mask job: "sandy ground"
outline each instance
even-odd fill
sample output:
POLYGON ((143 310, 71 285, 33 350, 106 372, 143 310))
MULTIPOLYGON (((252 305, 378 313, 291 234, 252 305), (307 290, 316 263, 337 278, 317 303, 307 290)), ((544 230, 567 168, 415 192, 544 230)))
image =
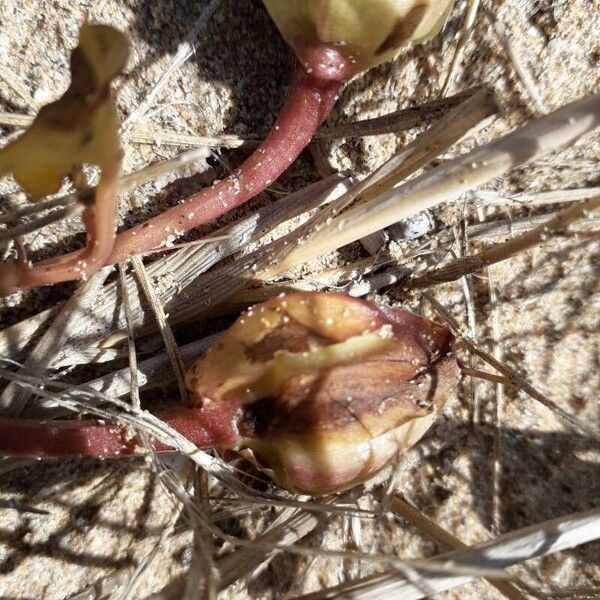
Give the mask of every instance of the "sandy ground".
MULTIPOLYGON (((176 510, 156 477, 141 460, 122 463, 76 460, 38 463, 0 473, 0 599, 65 599, 108 577, 127 579, 150 552, 158 550, 150 568, 143 573, 135 597, 144 598, 175 580, 190 566, 192 536, 183 517, 167 541, 156 542, 176 510)), ((410 451, 396 487, 406 499, 466 543, 476 543, 508 530, 599 505, 600 477, 598 446, 585 436, 566 429, 552 413, 513 388, 504 391, 497 455, 501 466, 499 502, 494 509, 493 492, 495 385, 468 381, 421 443, 410 451)), ((494 350, 558 405, 594 426, 598 426, 600 288, 598 274, 600 243, 588 240, 554 239, 489 270, 490 277, 472 278, 475 333, 485 348, 494 350)), ((537 89, 537 99, 527 89, 486 17, 480 12, 455 80, 455 92, 486 81, 496 91, 502 111, 496 120, 451 150, 450 156, 506 132, 535 115, 600 90, 600 3, 596 0, 520 2, 512 1, 488 3, 537 89)), ((5 85, 0 88, 0 110, 32 114, 35 107, 56 97, 68 84, 67 49, 76 45, 78 27, 84 18, 121 27, 131 36, 133 50, 128 69, 130 76, 119 92, 119 107, 124 118, 138 106, 167 65, 208 2, 41 0, 33 4, 7 0, 0 5, 0 65, 14 74, 31 97, 31 104, 5 85)), ((195 43, 196 51, 133 130, 164 130, 205 135, 229 133, 258 138, 266 132, 281 102, 294 60, 258 1, 224 0, 195 43)), ((466 2, 458 2, 443 35, 423 46, 404 50, 398 59, 357 78, 347 85, 329 122, 371 117, 437 97, 451 58, 466 2)), ((285 556, 276 558, 263 573, 224 590, 223 598, 280 598, 314 590, 372 572, 378 565, 285 556)), ((302 543, 340 548, 358 545, 362 551, 391 553, 406 557, 434 555, 439 549, 405 521, 391 516, 360 521, 329 517, 302 543)), ((561 153, 518 170, 488 186, 508 194, 599 185, 600 138, 596 134, 561 153)), ((600 586, 599 545, 590 545, 530 563, 514 572, 551 598, 574 597, 572 588, 600 586)), ((362 175, 373 170, 418 133, 412 132, 335 142, 325 147, 332 166, 362 175)), ((166 179, 131 192, 121 199, 120 222, 134 222, 156 213, 205 181, 198 174, 174 185, 166 179)), ((66 285, 0 300, 0 323, 7 326, 69 296, 74 286, 66 285)), ((73 222, 27 238, 33 259, 81 241, 80 226, 73 222)), ((228 532, 243 536, 263 530, 275 514, 268 508, 245 509, 220 523, 228 532)), ((157 158, 177 155, 181 147, 131 143, 124 146, 127 172, 157 158)), ((464 325, 468 310, 462 286, 456 283, 438 287, 433 291, 464 325)), ((316 177, 308 153, 281 181, 286 191, 316 177)), ((483 581, 439 597, 493 599, 501 596, 483 581)), ((438 225, 449 224, 461 214, 462 206, 439 214, 438 225)), ((339 262, 365 253, 357 245, 334 259, 339 262)), ((373 498, 357 491, 356 502, 363 508, 373 508, 373 498)), ((512 203, 499 209, 508 219, 524 210, 512 203)), ((275 197, 266 193, 237 216, 275 197)), ((417 294, 404 299, 408 306, 420 306, 417 294)), ((3 195, 16 191, 10 182, 2 182, 3 195)), ((223 153, 233 165, 239 154, 223 153)))

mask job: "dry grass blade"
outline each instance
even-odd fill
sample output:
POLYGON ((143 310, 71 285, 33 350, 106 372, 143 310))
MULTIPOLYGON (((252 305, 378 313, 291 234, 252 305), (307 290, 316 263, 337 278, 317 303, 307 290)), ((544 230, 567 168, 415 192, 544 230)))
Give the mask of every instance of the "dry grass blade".
MULTIPOLYGON (((145 131, 141 129, 127 132, 126 137, 127 141, 132 143, 164 145, 169 146, 188 146, 206 149, 215 147, 224 148, 254 147, 258 144, 259 140, 243 138, 234 135, 226 134, 219 136, 203 136, 178 133, 160 130, 145 131)), ((0 111, 0 125, 18 128, 26 128, 32 123, 33 117, 21 114, 0 111)))
POLYGON ((128 141, 140 144, 148 144, 164 146, 189 147, 205 149, 212 148, 223 148, 227 149, 244 148, 254 148, 260 143, 259 140, 238 137, 234 135, 208 136, 203 136, 188 134, 183 134, 158 130, 151 131, 133 131, 126 136, 128 141))
POLYGON ((478 190, 470 194, 473 200, 479 205, 499 205, 504 206, 510 203, 514 203, 532 206, 542 206, 550 204, 574 202, 591 198, 600 195, 600 187, 584 187, 586 188, 573 189, 555 190, 533 193, 523 193, 511 196, 504 195, 499 192, 490 190, 478 190))
POLYGON ((30 109, 37 110, 38 108, 38 103, 33 98, 19 77, 4 65, 0 65, 0 78, 4 83, 8 87, 28 105, 30 109))
POLYGON ((211 0, 191 29, 189 34, 186 39, 179 46, 177 52, 171 61, 168 67, 145 97, 143 102, 127 117, 121 128, 123 133, 127 132, 147 111, 170 80, 172 75, 194 54, 194 43, 196 39, 216 10, 219 6, 221 0, 211 0))
POLYGON ((478 347, 477 343, 462 332, 459 325, 451 314, 428 292, 424 292, 423 295, 436 311, 450 327, 456 336, 461 339, 467 348, 509 379, 510 384, 522 390, 561 418, 570 427, 600 442, 600 433, 591 426, 568 413, 532 386, 518 373, 478 347))
POLYGON ((441 96, 444 97, 452 87, 454 80, 457 67, 463 56, 464 50, 476 18, 480 3, 480 0, 469 0, 467 6, 464 19, 462 24, 458 41, 451 63, 449 67, 442 87, 441 96))
MULTIPOLYGON (((131 260, 135 273, 147 299, 152 309, 159 329, 164 341, 166 350, 172 365, 181 398, 184 404, 189 404, 188 394, 185 382, 185 372, 183 360, 171 328, 167 319, 161 303, 141 259, 137 256, 132 256, 131 260)), ((128 336, 133 335, 133 317, 131 317, 128 330, 128 336)), ((126 285, 123 281, 123 286, 126 291, 126 285)))
POLYGON ((315 135, 315 139, 332 139, 350 137, 356 137, 386 134, 423 126, 424 121, 440 117, 484 88, 476 87, 458 93, 450 97, 434 100, 414 107, 403 109, 375 118, 329 126, 322 126, 315 135))
MULTIPOLYGON (((468 546, 459 539, 442 528, 420 511, 404 500, 397 495, 393 495, 387 502, 387 507, 400 516, 409 522, 427 537, 440 546, 442 550, 451 550, 455 549, 468 548, 468 546)), ((500 581, 491 579, 487 582, 499 591, 506 597, 512 600, 527 600, 527 598, 511 581, 500 581)), ((384 500, 385 494, 381 488, 374 492, 376 498, 380 501, 384 500)))
MULTIPOLYGON (((80 215, 85 210, 85 205, 78 203, 62 207, 52 211, 45 215, 34 220, 19 224, 6 231, 0 232, 0 244, 3 244, 16 238, 33 232, 52 223, 60 221, 64 219, 80 215)), ((12 213, 7 213, 7 217, 12 217, 12 213)))
MULTIPOLYGON (((470 240, 486 240, 492 238, 511 236, 531 229, 544 224, 548 219, 551 213, 541 215, 520 217, 515 219, 470 225, 467 229, 470 240)), ((588 237, 595 232, 589 230, 589 226, 600 221, 600 217, 591 213, 586 219, 584 223, 573 224, 570 230, 573 236, 588 237)), ((567 233, 558 231, 556 235, 567 235, 567 233)))
POLYGON ((401 286, 405 289, 417 289, 430 287, 442 283, 453 281, 467 274, 475 272, 496 263, 507 259, 545 240, 550 236, 564 231, 575 221, 586 217, 590 213, 600 208, 600 195, 587 201, 581 202, 562 211, 539 226, 506 242, 490 246, 477 253, 461 257, 443 266, 411 279, 401 286))
POLYGON ((122 291, 122 296, 123 306, 127 328, 127 339, 129 366, 129 392, 132 405, 139 410, 141 406, 139 390, 138 365, 135 342, 132 325, 132 319, 129 295, 126 284, 125 275, 125 265, 119 263, 118 267, 119 271, 119 279, 122 291))
MULTIPOLYGON (((509 533, 485 543, 465 549, 457 550, 435 557, 456 564, 493 565, 497 568, 506 568, 530 559, 562 551, 600 538, 600 509, 593 509, 587 512, 568 515, 509 533)), ((303 600, 323 600, 337 598, 344 598, 350 600, 372 600, 393 598, 397 600, 416 600, 428 596, 417 585, 405 580, 396 571, 388 571, 381 574, 350 582, 331 588, 299 597, 303 600)), ((437 593, 463 585, 474 578, 469 576, 450 576, 440 573, 421 573, 421 577, 427 585, 430 591, 437 593)))
MULTIPOLYGON (((89 281, 82 283, 74 294, 64 306, 50 327, 31 351, 25 362, 25 366, 30 369, 46 369, 60 348, 69 342, 74 323, 78 320, 88 324, 93 314, 92 307, 98 297, 100 290, 110 271, 108 267, 95 274, 89 281)), ((18 416, 25 406, 29 397, 28 391, 10 383, 0 397, 0 414, 11 416, 18 416)))
POLYGON ((380 193, 369 202, 364 202, 333 219, 329 225, 307 237, 303 245, 293 250, 275 267, 265 272, 265 278, 287 270, 314 256, 321 256, 414 214, 442 203, 452 201, 468 190, 485 183, 519 165, 574 142, 600 125, 600 96, 591 96, 560 109, 544 117, 533 121, 512 133, 438 166, 399 187, 380 193))

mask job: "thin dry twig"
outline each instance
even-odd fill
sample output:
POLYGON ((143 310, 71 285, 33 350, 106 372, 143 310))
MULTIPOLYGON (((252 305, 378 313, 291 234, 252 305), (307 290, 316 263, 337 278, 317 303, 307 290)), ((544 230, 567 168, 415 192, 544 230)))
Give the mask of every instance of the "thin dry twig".
POLYGON ((450 327, 458 338, 474 353, 510 380, 510 384, 522 390, 557 415, 569 426, 577 431, 581 432, 600 443, 600 432, 568 413, 532 386, 518 373, 483 350, 479 348, 475 341, 462 331, 459 325, 452 315, 428 292, 424 292, 423 296, 450 327))
POLYGON ((468 0, 465 16, 462 24, 458 41, 441 90, 441 97, 445 97, 451 89, 453 85, 456 71, 459 63, 462 57, 471 32, 476 19, 480 3, 480 0, 468 0))
POLYGON ((600 196, 590 199, 569 207, 537 227, 508 241, 490 246, 477 253, 458 258, 443 266, 411 279, 403 285, 404 289, 416 289, 427 288, 442 283, 453 281, 470 273, 478 271, 509 258, 545 240, 550 236, 564 231, 575 221, 583 218, 600 207, 600 196))
MULTIPOLYGON (((427 537, 439 545, 442 550, 448 550, 468 548, 468 545, 463 542, 458 538, 445 530, 423 513, 401 498, 397 493, 387 500, 387 506, 395 513, 408 521, 427 537)), ((500 591, 503 595, 512 600, 527 600, 525 596, 514 583, 507 581, 500 581, 491 579, 487 579, 488 583, 500 591)), ((386 496, 385 492, 381 487, 374 491, 374 496, 381 502, 386 496)))
MULTIPOLYGON (((600 535, 600 509, 593 509, 586 512, 571 514, 505 534, 493 540, 465 549, 455 550, 437 557, 461 564, 492 565, 501 568, 506 568, 533 558, 548 555, 598 539, 600 535)), ((388 571, 383 573, 350 582, 299 597, 295 600, 325 600, 342 597, 348 600, 386 600, 392 597, 396 600, 419 600, 433 592, 438 593, 469 583, 474 577, 464 576, 450 576, 439 573, 421 573, 421 577, 432 591, 425 592, 417 585, 404 579, 395 571, 388 571)))
POLYGON ((139 256, 132 256, 131 260, 135 273, 147 299, 152 309, 160 332, 163 338, 168 356, 169 356, 176 379, 180 395, 184 405, 189 403, 188 392, 185 383, 185 370, 183 360, 171 328, 167 319, 162 305, 149 277, 143 262, 139 256))
POLYGON ((414 107, 402 109, 382 116, 338 125, 322 126, 315 135, 315 139, 333 139, 351 137, 359 137, 394 133, 415 127, 420 127, 429 119, 439 118, 455 107, 482 90, 482 87, 474 87, 466 90, 449 97, 426 102, 414 107))

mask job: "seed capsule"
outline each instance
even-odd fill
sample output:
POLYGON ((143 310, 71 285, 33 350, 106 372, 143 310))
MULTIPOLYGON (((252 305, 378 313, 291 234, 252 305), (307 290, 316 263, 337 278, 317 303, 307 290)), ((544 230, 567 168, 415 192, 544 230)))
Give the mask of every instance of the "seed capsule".
POLYGON ((294 50, 299 60, 307 69, 323 79, 344 79, 363 70, 373 67, 393 57, 405 42, 421 42, 437 34, 444 24, 452 6, 452 0, 263 0, 267 9, 286 41, 294 50))
POLYGON ((272 299, 249 310, 225 332, 208 352, 188 371, 187 382, 199 405, 223 402, 227 405, 239 403, 241 409, 235 419, 235 427, 240 437, 235 446, 246 451, 256 464, 286 489, 313 494, 324 494, 343 490, 367 479, 420 439, 436 418, 437 413, 457 383, 459 375, 457 363, 449 354, 452 337, 449 331, 405 310, 380 307, 339 293, 298 293, 272 299))

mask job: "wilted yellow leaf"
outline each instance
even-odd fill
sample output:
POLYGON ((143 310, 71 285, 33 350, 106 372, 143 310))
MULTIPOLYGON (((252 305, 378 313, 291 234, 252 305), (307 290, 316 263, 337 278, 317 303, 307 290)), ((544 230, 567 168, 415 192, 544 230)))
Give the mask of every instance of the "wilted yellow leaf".
POLYGON ((124 68, 128 53, 128 42, 123 34, 110 26, 85 24, 81 29, 79 46, 71 53, 71 85, 60 99, 42 108, 28 130, 20 137, 0 150, 0 175, 11 173, 22 188, 34 197, 38 197, 57 192, 66 176, 84 163, 95 164, 104 167, 116 164, 120 159, 120 151, 117 116, 110 90, 110 82, 124 68))

